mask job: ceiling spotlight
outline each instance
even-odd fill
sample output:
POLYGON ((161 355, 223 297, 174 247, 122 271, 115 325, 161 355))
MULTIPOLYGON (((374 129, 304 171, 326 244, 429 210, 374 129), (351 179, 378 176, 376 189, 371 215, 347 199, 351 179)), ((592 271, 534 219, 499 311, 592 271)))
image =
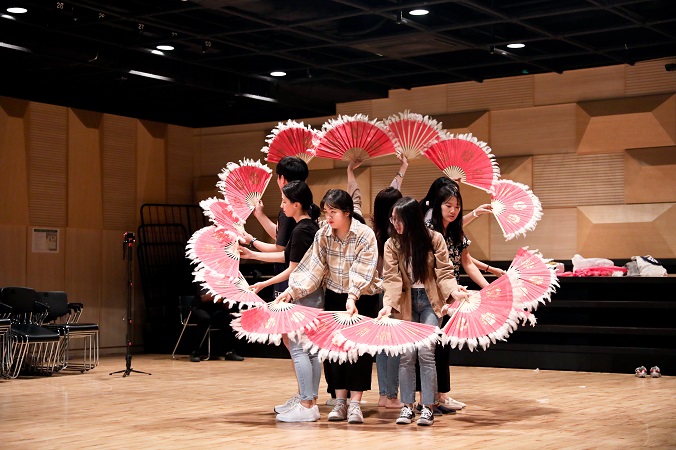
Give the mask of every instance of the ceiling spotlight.
POLYGON ((511 49, 515 49, 524 48, 525 46, 525 44, 521 43, 512 43, 507 45, 507 47, 511 49))
POLYGON ((150 51, 153 54, 160 55, 164 55, 164 52, 160 50, 154 49, 150 51))
POLYGON ((170 51, 174 50, 174 47, 170 45, 157 45, 156 48, 157 50, 166 51, 170 51))
POLYGON ((22 7, 10 7, 6 9, 6 11, 12 14, 22 14, 27 12, 27 9, 22 7))
POLYGON ((0 18, 2 18, 12 20, 16 20, 16 18, 15 17, 8 14, 0 14, 0 18))
POLYGON ((274 103, 278 103, 278 100, 270 97, 257 95, 256 94, 242 93, 237 93, 239 94, 234 94, 239 97, 244 97, 256 100, 274 103))
POLYGON ((166 81, 172 82, 175 80, 171 78, 146 72, 145 72, 133 70, 129 70, 129 74, 136 75, 148 78, 156 79, 166 81))
POLYGON ((410 15, 415 16, 423 16, 429 14, 429 11, 425 9, 419 8, 418 9, 414 9, 410 11, 409 12, 410 15))
POLYGON ((270 75, 274 77, 282 77, 286 76, 286 72, 282 71, 272 71, 274 72, 270 72, 270 75))

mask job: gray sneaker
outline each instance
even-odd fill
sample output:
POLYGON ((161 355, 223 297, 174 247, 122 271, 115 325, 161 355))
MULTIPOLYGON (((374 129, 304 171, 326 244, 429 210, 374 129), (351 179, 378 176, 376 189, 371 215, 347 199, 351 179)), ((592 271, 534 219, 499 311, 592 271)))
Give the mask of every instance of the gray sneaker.
POLYGON ((364 422, 363 414, 360 407, 359 403, 355 402, 349 405, 347 417, 349 424, 358 424, 364 422))
POLYGON ((415 416, 415 413, 411 407, 404 405, 401 410, 400 415, 396 420, 396 424, 410 424, 415 416))
POLYGON ((341 421, 346 420, 347 416, 347 405, 344 403, 337 403, 334 407, 332 411, 328 415, 328 421, 341 421))
POLYGON ((273 411, 278 414, 282 414, 292 409, 300 403, 300 394, 296 394, 288 399, 284 404, 275 406, 273 411))
POLYGON ((427 406, 423 406, 419 419, 417 421, 417 425, 422 426, 429 426, 433 424, 434 422, 434 418, 432 410, 428 407, 427 406))

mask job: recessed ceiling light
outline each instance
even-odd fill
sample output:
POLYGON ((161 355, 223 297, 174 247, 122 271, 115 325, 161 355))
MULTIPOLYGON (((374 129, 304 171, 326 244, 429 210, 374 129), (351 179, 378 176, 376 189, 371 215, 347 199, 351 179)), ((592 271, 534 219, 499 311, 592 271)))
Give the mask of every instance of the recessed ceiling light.
POLYGON ((274 77, 281 77, 286 76, 286 72, 282 71, 272 71, 274 72, 270 72, 270 75, 274 77))
POLYGON ((0 17, 1 18, 12 20, 16 20, 16 18, 15 17, 8 14, 1 14, 0 17))
POLYGON ((410 15, 415 16, 421 16, 429 14, 429 12, 428 10, 419 8, 420 9, 414 9, 410 11, 409 12, 410 15))
POLYGON ((30 53, 32 51, 31 50, 25 47, 18 46, 11 44, 6 43, 4 42, 0 42, 0 47, 21 51, 30 53))
POLYGON ((149 78, 155 79, 172 82, 175 81, 171 78, 167 77, 150 73, 146 72, 139 71, 133 70, 129 70, 129 74, 136 75, 149 78))
POLYGON ((27 12, 27 9, 22 7, 9 7, 8 9, 7 7, 7 12, 14 14, 22 14, 27 12))
POLYGON ((521 43, 512 43, 507 45, 507 47, 511 49, 516 49, 525 47, 525 44, 521 43))
POLYGON ((156 49, 154 49, 150 51, 153 54, 160 55, 164 55, 164 52, 161 51, 156 49))
POLYGON ((158 45, 157 44, 156 49, 164 51, 169 51, 174 50, 174 47, 170 45, 158 45))

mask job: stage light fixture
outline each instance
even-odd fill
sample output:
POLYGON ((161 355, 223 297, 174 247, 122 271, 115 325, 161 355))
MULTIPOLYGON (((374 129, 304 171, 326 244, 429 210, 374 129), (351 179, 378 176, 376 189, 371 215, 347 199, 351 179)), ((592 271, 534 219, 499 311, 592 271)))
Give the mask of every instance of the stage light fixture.
POLYGON ((270 75, 274 77, 282 77, 286 76, 286 72, 282 71, 274 71, 270 72, 270 75))
POLYGON ((28 52, 26 53, 31 53, 31 50, 25 47, 18 46, 11 44, 6 43, 4 42, 0 42, 0 47, 2 47, 19 51, 28 52))
POLYGON ((27 9, 22 7, 9 7, 5 10, 8 12, 12 14, 22 14, 27 13, 27 9))
POLYGON ((508 46, 507 47, 511 49, 515 49, 524 48, 525 46, 525 44, 521 43, 511 43, 506 45, 508 46))
POLYGON ((417 8, 410 11, 409 12, 410 15, 415 16, 423 16, 429 14, 429 10, 421 8, 417 8))
POLYGON ((174 47, 170 45, 157 45, 156 48, 157 50, 166 51, 170 51, 174 50, 174 47))
POLYGON ((139 71, 133 70, 129 70, 128 74, 136 75, 148 78, 156 79, 164 81, 172 82, 176 80, 169 77, 167 77, 159 75, 146 72, 139 71))
POLYGON ((268 102, 273 103, 278 103, 278 100, 270 97, 262 96, 254 94, 242 93, 237 93, 239 94, 235 94, 235 96, 248 98, 256 100, 268 102))

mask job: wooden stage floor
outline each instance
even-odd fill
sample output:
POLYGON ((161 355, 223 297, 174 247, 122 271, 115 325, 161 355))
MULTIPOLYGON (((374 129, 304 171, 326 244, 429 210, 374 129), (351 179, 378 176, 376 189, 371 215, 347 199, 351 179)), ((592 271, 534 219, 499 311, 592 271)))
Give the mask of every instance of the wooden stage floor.
MULTIPOLYGON (((313 423, 277 423, 272 408, 294 393, 295 389, 290 360, 248 358, 243 362, 211 360, 191 364, 185 356, 173 361, 169 355, 136 355, 131 368, 152 373, 148 375, 134 373, 126 378, 108 373, 125 369, 125 356, 103 357, 100 366, 87 374, 69 373, 37 378, 23 378, 0 381, 0 449, 50 449, 73 448, 123 449, 284 448, 434 448, 438 449, 471 448, 511 449, 516 448, 558 449, 563 448, 676 448, 676 377, 638 379, 632 374, 618 374, 463 367, 452 367, 453 397, 468 404, 464 410, 437 419, 432 427, 404 426, 394 424, 398 411, 378 408, 375 365, 373 391, 366 393, 363 408, 366 424, 329 423, 326 418, 331 407, 320 405, 321 421, 313 423)), ((323 379, 319 398, 323 405, 327 397, 323 379)))

